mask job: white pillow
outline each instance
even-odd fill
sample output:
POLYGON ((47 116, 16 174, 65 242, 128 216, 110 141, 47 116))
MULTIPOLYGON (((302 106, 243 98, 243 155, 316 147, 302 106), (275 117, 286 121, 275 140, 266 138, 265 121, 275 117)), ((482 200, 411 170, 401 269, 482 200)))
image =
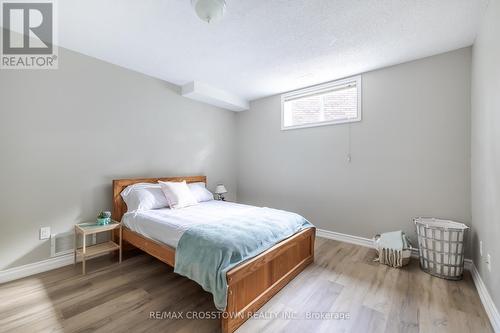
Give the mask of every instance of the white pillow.
POLYGON ((206 184, 203 182, 197 182, 195 183, 189 183, 188 186, 194 196, 198 202, 202 202, 214 200, 214 196, 213 195, 210 191, 206 189, 206 184))
POLYGON ((195 205, 198 203, 196 199, 190 190, 185 181, 181 182, 163 182, 159 181, 161 188, 169 204, 170 208, 174 209, 183 208, 188 206, 195 205))
POLYGON ((139 183, 128 186, 120 193, 127 206, 128 211, 133 211, 137 210, 141 211, 161 208, 168 207, 168 202, 159 184, 149 183, 139 183))

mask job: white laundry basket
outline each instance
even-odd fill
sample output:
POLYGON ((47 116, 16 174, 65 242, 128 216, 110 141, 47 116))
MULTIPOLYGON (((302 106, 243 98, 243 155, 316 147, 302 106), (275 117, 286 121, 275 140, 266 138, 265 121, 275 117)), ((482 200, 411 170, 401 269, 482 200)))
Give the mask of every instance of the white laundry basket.
POLYGON ((464 252, 465 248, 464 244, 466 233, 469 227, 462 223, 452 221, 433 218, 425 218, 421 217, 414 220, 417 231, 419 247, 420 263, 421 269, 432 275, 451 280, 458 280, 462 278, 464 266, 464 252))

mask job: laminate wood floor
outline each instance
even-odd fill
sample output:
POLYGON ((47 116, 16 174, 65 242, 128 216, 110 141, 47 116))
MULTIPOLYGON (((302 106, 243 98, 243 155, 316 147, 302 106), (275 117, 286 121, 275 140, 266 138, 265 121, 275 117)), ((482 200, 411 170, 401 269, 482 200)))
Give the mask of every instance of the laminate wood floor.
MULTIPOLYGON (((417 260, 401 270, 373 263, 374 250, 344 243, 317 238, 315 261, 263 307, 258 315, 246 322, 237 332, 452 332, 493 332, 468 271, 462 281, 445 281, 420 271, 417 260)), ((120 266, 108 256, 89 260, 87 276, 80 275, 80 266, 70 266, 0 285, 0 332, 220 332, 220 324, 218 319, 188 319, 194 316, 212 316, 216 313, 209 293, 205 292, 195 283, 173 273, 171 268, 147 255, 141 254, 126 258, 120 266), (157 318, 151 318, 152 311, 157 318)))

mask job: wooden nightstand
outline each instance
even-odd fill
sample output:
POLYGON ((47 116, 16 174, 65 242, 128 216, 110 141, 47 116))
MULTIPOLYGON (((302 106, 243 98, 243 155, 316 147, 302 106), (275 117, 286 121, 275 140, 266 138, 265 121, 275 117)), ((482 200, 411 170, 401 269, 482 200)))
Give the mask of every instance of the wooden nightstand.
POLYGON ((106 225, 98 225, 94 222, 75 224, 75 239, 74 263, 76 266, 78 254, 82 260, 82 273, 86 274, 86 259, 93 256, 104 253, 119 250, 119 264, 122 260, 122 224, 116 221, 113 221, 106 225), (119 242, 118 244, 111 240, 106 242, 88 246, 86 244, 86 236, 103 232, 112 231, 119 228, 119 242), (77 242, 79 233, 82 235, 82 247, 77 249, 77 242))

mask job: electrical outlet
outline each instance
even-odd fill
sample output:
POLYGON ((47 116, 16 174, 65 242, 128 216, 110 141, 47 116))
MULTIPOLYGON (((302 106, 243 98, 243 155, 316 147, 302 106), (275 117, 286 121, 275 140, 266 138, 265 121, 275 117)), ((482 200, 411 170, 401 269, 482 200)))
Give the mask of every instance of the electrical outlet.
POLYGON ((483 242, 481 241, 479 243, 479 247, 480 255, 482 258, 483 254, 483 242))
POLYGON ((487 254, 487 260, 486 260, 488 271, 491 272, 491 258, 490 254, 487 254))
POLYGON ((51 235, 50 227, 41 227, 39 233, 39 239, 42 240, 49 239, 51 235))

